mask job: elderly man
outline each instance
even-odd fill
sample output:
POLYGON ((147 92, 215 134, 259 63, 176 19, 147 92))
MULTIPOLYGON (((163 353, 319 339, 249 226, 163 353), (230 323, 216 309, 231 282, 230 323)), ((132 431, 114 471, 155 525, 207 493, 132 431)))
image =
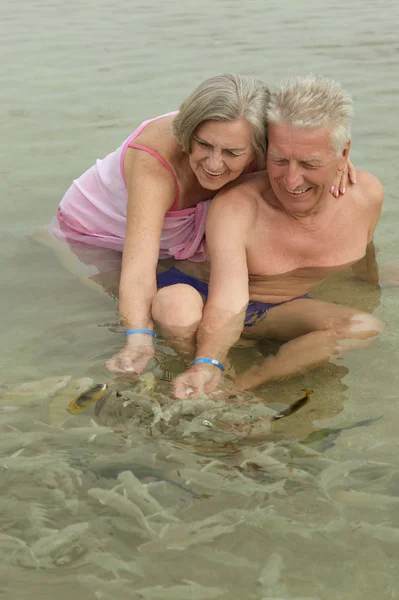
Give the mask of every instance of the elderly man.
POLYGON ((358 172, 356 187, 352 186, 343 197, 337 198, 329 193, 336 172, 346 168, 350 145, 351 97, 335 82, 319 76, 295 77, 282 84, 272 95, 268 111, 269 121, 267 171, 246 176, 237 184, 219 194, 212 204, 207 221, 207 248, 211 267, 209 293, 205 306, 202 299, 207 295, 206 275, 198 271, 199 265, 178 266, 186 275, 180 285, 158 291, 153 307, 153 315, 167 333, 178 335, 188 344, 196 333, 195 363, 175 381, 175 395, 179 397, 211 392, 217 387, 229 349, 241 335, 260 339, 271 338, 285 342, 277 353, 237 377, 236 384, 239 389, 253 388, 264 382, 297 374, 338 356, 347 349, 362 347, 382 330, 382 323, 371 315, 346 307, 313 299, 308 294, 313 287, 330 275, 354 264, 361 275, 372 249, 372 240, 383 202, 383 189, 378 179, 366 172, 358 172), (176 296, 180 307, 176 310, 176 296))

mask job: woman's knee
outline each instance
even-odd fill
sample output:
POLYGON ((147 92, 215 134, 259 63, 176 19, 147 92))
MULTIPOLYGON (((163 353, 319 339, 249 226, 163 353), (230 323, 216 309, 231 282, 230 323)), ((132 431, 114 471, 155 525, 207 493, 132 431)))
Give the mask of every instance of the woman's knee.
POLYGON ((154 297, 152 304, 152 316, 154 320, 162 326, 169 328, 184 327, 182 328, 193 327, 197 327, 201 320, 204 304, 201 295, 191 286, 184 284, 177 284, 159 289, 154 297))

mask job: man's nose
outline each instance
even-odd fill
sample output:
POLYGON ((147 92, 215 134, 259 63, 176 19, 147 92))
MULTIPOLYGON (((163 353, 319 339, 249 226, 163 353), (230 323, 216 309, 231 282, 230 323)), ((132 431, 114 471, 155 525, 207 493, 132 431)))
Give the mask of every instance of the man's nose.
POLYGON ((301 166, 294 162, 290 162, 287 166, 286 177, 285 175, 286 188, 291 191, 297 190, 295 189, 302 184, 303 180, 303 176, 301 166))

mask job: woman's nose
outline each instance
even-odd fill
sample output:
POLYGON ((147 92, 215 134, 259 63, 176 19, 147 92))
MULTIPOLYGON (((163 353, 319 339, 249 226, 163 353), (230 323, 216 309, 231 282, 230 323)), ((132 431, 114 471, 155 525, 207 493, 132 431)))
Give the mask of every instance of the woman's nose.
POLYGON ((210 170, 216 173, 216 172, 220 172, 222 165, 223 161, 221 152, 213 152, 209 154, 208 161, 207 160, 209 170, 210 170))

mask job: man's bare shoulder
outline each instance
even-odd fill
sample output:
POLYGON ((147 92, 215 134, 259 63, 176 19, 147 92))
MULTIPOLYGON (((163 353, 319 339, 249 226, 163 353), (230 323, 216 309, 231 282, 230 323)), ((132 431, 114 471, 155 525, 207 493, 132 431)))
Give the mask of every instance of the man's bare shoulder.
POLYGON ((354 198, 358 216, 360 220, 364 220, 368 225, 368 243, 372 240, 375 228, 378 222, 381 212, 383 203, 384 195, 383 187, 379 179, 370 173, 363 171, 357 172, 357 180, 356 184, 352 189, 352 197, 354 198))
POLYGON ((241 178, 240 182, 227 186, 217 194, 211 203, 206 222, 206 234, 208 242, 212 239, 216 238, 221 239, 226 235, 235 237, 236 240, 240 239, 245 240, 255 224, 259 213, 259 208, 262 198, 262 185, 264 185, 264 177, 257 177, 261 174, 252 174, 241 178))
POLYGON ((357 182, 353 190, 360 192, 359 198, 363 200, 368 206, 381 207, 384 197, 384 190, 381 181, 375 176, 369 172, 363 171, 357 171, 357 182))
POLYGON ((260 172, 241 176, 238 180, 227 185, 216 195, 211 204, 211 211, 215 213, 220 210, 227 211, 232 214, 238 212, 239 214, 248 213, 248 215, 256 213, 267 183, 268 179, 265 172, 260 172))

